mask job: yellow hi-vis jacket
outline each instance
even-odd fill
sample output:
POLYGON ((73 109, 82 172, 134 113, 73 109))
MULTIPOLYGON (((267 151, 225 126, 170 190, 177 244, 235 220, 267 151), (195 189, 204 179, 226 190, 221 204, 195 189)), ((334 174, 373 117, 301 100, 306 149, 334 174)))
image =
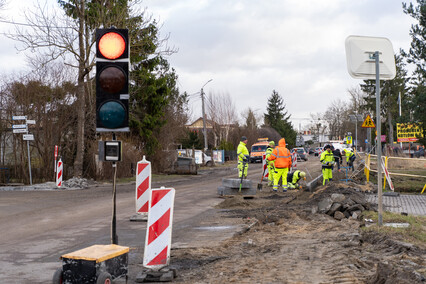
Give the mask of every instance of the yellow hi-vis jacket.
POLYGON ((245 158, 247 163, 249 158, 249 153, 245 143, 241 141, 240 142, 237 148, 238 163, 239 162, 241 162, 242 163, 245 158))
POLYGON ((326 150, 321 154, 320 159, 321 164, 322 162, 322 168, 332 168, 332 166, 334 163, 334 156, 332 151, 328 152, 328 150, 326 150))

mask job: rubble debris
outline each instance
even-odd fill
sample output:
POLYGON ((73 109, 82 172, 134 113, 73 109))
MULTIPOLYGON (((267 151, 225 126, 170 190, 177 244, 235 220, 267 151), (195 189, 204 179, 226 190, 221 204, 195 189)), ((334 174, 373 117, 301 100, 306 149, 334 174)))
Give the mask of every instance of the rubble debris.
POLYGON ((63 182, 61 188, 84 189, 89 187, 89 184, 86 178, 80 178, 74 177, 63 182))
POLYGON ((311 211, 313 214, 318 213, 326 214, 338 220, 343 220, 342 215, 346 218, 360 219, 363 210, 375 210, 376 205, 368 202, 365 198, 363 193, 356 189, 344 186, 343 188, 338 184, 336 185, 332 185, 322 188, 318 194, 311 195, 313 200, 310 203, 312 204, 311 211))

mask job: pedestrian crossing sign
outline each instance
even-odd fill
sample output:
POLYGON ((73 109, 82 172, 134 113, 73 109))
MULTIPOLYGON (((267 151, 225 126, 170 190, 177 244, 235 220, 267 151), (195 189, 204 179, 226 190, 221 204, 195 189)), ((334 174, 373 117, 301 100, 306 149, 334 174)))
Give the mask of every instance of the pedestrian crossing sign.
POLYGON ((367 115, 367 116, 364 121, 362 125, 363 128, 375 128, 375 125, 373 121, 370 116, 371 115, 367 115))

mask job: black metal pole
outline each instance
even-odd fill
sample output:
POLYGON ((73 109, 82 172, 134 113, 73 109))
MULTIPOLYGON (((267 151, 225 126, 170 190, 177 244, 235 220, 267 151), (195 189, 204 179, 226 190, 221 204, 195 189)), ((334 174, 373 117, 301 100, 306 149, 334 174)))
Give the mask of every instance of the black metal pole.
MULTIPOLYGON (((117 166, 116 162, 113 162, 112 165, 114 171, 113 182, 113 209, 112 216, 111 235, 111 240, 112 244, 118 244, 118 237, 116 233, 116 182, 117 166)), ((116 136, 114 132, 113 134, 113 141, 117 140, 116 139, 116 136)))

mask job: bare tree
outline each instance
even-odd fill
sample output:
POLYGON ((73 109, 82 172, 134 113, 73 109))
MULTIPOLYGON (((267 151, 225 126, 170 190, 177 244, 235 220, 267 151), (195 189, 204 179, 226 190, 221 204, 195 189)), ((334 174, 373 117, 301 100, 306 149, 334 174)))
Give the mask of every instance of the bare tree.
POLYGON ((327 109, 324 115, 323 114, 323 119, 328 123, 328 127, 330 136, 330 139, 336 139, 343 138, 345 134, 346 128, 349 122, 348 112, 349 108, 348 104, 339 99, 332 102, 330 106, 327 109))
POLYGON ((9 34, 10 38, 21 42, 22 46, 21 50, 37 51, 36 56, 32 53, 28 59, 31 65, 40 68, 53 61, 60 60, 67 65, 74 67, 77 71, 75 75, 77 82, 77 95, 78 107, 76 111, 78 115, 76 130, 76 142, 77 148, 74 163, 74 176, 82 176, 83 172, 86 102, 91 88, 85 88, 86 83, 91 81, 89 75, 94 65, 94 56, 92 49, 95 42, 94 29, 99 26, 124 25, 129 13, 128 8, 118 10, 116 6, 124 4, 115 4, 111 1, 103 1, 91 2, 91 15, 86 15, 87 8, 85 0, 57 1, 64 8, 61 10, 50 7, 37 1, 36 7, 25 11, 25 18, 27 23, 24 27, 17 25, 15 34, 9 34))
POLYGON ((214 142, 215 147, 222 141, 229 141, 229 134, 231 130, 235 125, 237 120, 237 117, 235 105, 231 97, 228 93, 224 94, 219 94, 209 93, 207 100, 207 111, 206 109, 207 117, 213 122, 214 142))

